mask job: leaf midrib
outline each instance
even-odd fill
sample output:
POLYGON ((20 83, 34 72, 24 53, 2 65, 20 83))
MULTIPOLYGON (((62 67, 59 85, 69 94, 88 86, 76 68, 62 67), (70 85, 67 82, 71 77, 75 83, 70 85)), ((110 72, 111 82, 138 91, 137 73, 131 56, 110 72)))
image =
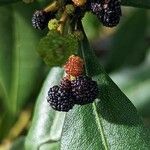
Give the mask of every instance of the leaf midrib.
MULTIPOLYGON (((19 83, 19 79, 20 65, 20 61, 19 57, 20 53, 20 44, 18 44, 19 43, 20 43, 19 33, 18 30, 15 29, 14 34, 14 39, 17 41, 17 45, 15 42, 13 49, 14 48, 15 51, 14 51, 13 55, 15 59, 14 58, 14 63, 12 65, 13 70, 12 73, 12 80, 10 92, 10 98, 11 98, 13 103, 12 108, 12 113, 16 114, 18 110, 17 109, 17 103, 18 105, 17 99, 18 95, 19 83)), ((13 18, 15 19, 16 12, 13 12, 13 18)), ((14 26, 15 28, 16 23, 14 26)), ((18 22, 17 23, 18 25, 18 22)))
MULTIPOLYGON (((102 140, 103 146, 104 144, 104 149, 107 150, 109 150, 108 144, 106 139, 103 127, 101 120, 100 121, 101 116, 99 115, 98 115, 96 106, 95 101, 92 105, 94 111, 93 111, 95 116, 96 122, 97 127, 98 125, 99 132, 102 140)), ((85 55, 83 46, 81 43, 81 53, 83 60, 84 58, 85 65, 84 63, 85 67, 85 71, 88 76, 88 72, 87 65, 85 59, 85 55)))
POLYGON ((95 115, 96 123, 97 127, 98 125, 99 132, 104 146, 105 150, 109 150, 109 148, 105 135, 103 127, 101 120, 101 116, 99 115, 98 115, 96 106, 95 101, 92 105, 94 114, 95 115))

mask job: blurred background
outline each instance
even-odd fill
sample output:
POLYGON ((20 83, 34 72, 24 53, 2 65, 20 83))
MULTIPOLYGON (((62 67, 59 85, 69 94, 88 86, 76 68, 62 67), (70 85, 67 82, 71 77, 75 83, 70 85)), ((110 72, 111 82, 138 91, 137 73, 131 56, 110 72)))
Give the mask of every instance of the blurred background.
MULTIPOLYGON (((31 4, 27 4, 19 1, 18 3, 5 5, 0 5, 0 80, 0 111, 1 109, 0 118, 0 150, 12 149, 16 150, 15 145, 22 142, 24 137, 29 129, 36 100, 42 86, 42 84, 50 68, 46 66, 36 52, 36 48, 40 38, 44 36, 47 31, 38 31, 33 28, 31 24, 31 17, 35 9, 41 8, 44 3, 35 2, 31 4)), ((100 62, 113 80, 132 102, 135 106, 143 119, 145 126, 150 127, 150 11, 145 9, 140 9, 129 7, 122 7, 123 15, 120 24, 116 27, 111 29, 103 27, 99 22, 95 16, 90 13, 86 14, 83 20, 85 30, 93 48, 100 62)))

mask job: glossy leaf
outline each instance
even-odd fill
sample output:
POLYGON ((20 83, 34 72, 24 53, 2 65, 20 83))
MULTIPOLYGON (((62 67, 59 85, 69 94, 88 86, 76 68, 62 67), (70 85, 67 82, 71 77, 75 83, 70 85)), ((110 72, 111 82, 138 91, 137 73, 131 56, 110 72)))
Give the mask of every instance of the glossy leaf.
POLYGON ((116 73, 111 74, 112 79, 114 80, 121 89, 131 100, 136 107, 140 114, 144 116, 144 117, 146 116, 148 117, 150 113, 150 109, 149 111, 150 105, 150 100, 149 102, 150 96, 150 91, 149 93, 150 85, 150 81, 149 77, 150 73, 149 67, 150 69, 150 61, 149 61, 150 56, 149 54, 145 62, 139 66, 137 67, 125 69, 120 70, 119 72, 114 72, 116 73))
MULTIPOLYGON (((20 137, 14 141, 10 149, 11 150, 28 150, 26 149, 25 149, 24 145, 25 141, 25 137, 22 136, 20 137)), ((40 148, 40 150, 59 150, 60 145, 59 142, 52 142, 54 143, 43 144, 40 148)))
POLYGON ((40 39, 43 34, 38 32, 32 27, 31 22, 31 17, 34 10, 39 6, 38 2, 34 4, 28 6, 21 2, 18 3, 0 7, 0 17, 1 21, 0 26, 0 33, 1 37, 0 44, 0 84, 0 93, 1 109, 4 110, 4 116, 0 124, 0 129, 5 127, 5 130, 1 130, 0 138, 8 132, 8 130, 11 126, 19 112, 24 105, 29 99, 31 102, 30 95, 34 96, 33 92, 37 91, 41 83, 41 79, 39 79, 40 75, 43 75, 42 70, 44 69, 39 70, 41 67, 41 61, 35 50, 40 39), (12 118, 8 121, 7 118, 12 118))
POLYGON ((99 21, 96 16, 91 13, 86 13, 82 21, 83 21, 84 28, 87 34, 87 36, 89 39, 90 40, 94 39, 94 38, 98 37, 98 31, 99 31, 101 27, 101 23, 100 25, 99 21))
POLYGON ((148 14, 146 10, 145 10, 140 9, 133 12, 129 16, 126 20, 126 21, 122 23, 117 31, 113 37, 112 42, 111 48, 108 61, 107 68, 108 71, 113 71, 124 66, 131 66, 136 65, 142 62, 144 59, 149 45, 147 41, 146 41, 148 22, 148 14))
POLYGON ((40 148, 40 150, 60 150, 60 143, 58 142, 54 142, 56 143, 51 143, 43 144, 40 148))
POLYGON ((84 106, 77 106, 70 112, 66 116, 64 127, 62 135, 61 146, 61 150, 76 150, 74 149, 82 150, 84 149, 89 150, 97 150, 102 149, 106 150, 110 149, 114 150, 121 149, 130 149, 134 150, 138 149, 142 149, 149 150, 150 146, 149 140, 150 136, 144 127, 138 114, 136 109, 130 101, 121 91, 105 72, 96 59, 91 50, 86 39, 85 38, 81 46, 82 53, 82 57, 83 57, 86 63, 85 64, 86 73, 90 76, 92 76, 94 80, 96 80, 99 86, 100 92, 99 97, 96 102, 92 104, 84 106))
POLYGON ((40 64, 39 58, 35 52, 36 46, 40 38, 39 34, 32 28, 30 21, 30 17, 32 10, 33 12, 34 7, 28 7, 28 10, 23 4, 19 3, 20 4, 11 5, 3 7, 2 6, 0 10, 1 12, 1 22, 2 20, 0 34, 3 35, 0 46, 1 46, 1 50, 0 54, 1 60, 0 64, 1 68, 1 76, 0 74, 1 79, 1 83, 5 92, 5 97, 3 97, 4 102, 6 107, 8 106, 9 110, 10 111, 14 113, 22 106, 27 99, 29 95, 34 88, 33 88, 35 81, 36 83, 36 78, 38 75, 38 71, 40 64), (8 23, 8 20, 13 23, 8 23), (13 13, 9 13, 10 10, 13 13), (23 13, 25 15, 20 15, 23 13))
POLYGON ((60 138, 62 130, 62 126, 64 121, 65 113, 58 112, 53 110, 48 104, 46 99, 49 88, 55 85, 59 84, 61 77, 62 79, 63 74, 63 70, 60 68, 56 67, 51 70, 47 78, 44 83, 43 87, 37 100, 36 109, 35 107, 34 115, 31 127, 29 131, 28 135, 26 139, 26 149, 29 150, 37 150, 38 148, 47 147, 49 144, 60 140, 60 138))

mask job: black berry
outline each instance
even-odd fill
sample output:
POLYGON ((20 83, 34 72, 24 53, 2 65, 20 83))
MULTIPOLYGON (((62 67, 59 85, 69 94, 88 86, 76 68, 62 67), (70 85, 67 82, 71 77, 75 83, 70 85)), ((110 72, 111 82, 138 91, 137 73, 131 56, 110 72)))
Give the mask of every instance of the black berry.
POLYGON ((71 81, 69 80, 65 77, 61 80, 60 87, 71 91, 71 81))
POLYGON ((32 20, 32 23, 33 27, 37 29, 42 30, 47 26, 49 19, 48 14, 42 10, 38 10, 34 12, 36 13, 33 14, 32 20))
POLYGON ((71 81, 72 87, 72 94, 74 98, 75 104, 83 105, 86 104, 91 103, 96 99, 98 95, 98 90, 99 92, 98 88, 97 83, 90 78, 91 77, 85 76, 78 76, 75 80, 71 81))
POLYGON ((121 14, 122 16, 121 9, 121 4, 119 0, 109 0, 105 3, 104 3, 102 7, 103 7, 103 12, 100 17, 101 20, 104 26, 109 27, 113 27, 115 26, 119 23, 120 19, 121 14))
POLYGON ((99 16, 103 14, 101 14, 102 12, 102 4, 99 2, 91 2, 90 4, 90 8, 93 14, 95 14, 99 16))
POLYGON ((104 26, 108 27, 112 27, 116 26, 119 23, 120 19, 121 14, 122 16, 121 9, 121 2, 118 0, 104 0, 100 1, 95 1, 90 3, 90 10, 91 10, 93 14, 97 15, 97 16, 100 20, 104 26))
POLYGON ((58 111, 63 111, 67 112, 71 109, 72 109, 74 105, 74 101, 73 101, 71 92, 68 90, 64 88, 62 88, 58 86, 53 86, 53 87, 49 89, 48 94, 47 101, 53 109, 57 110, 58 111))

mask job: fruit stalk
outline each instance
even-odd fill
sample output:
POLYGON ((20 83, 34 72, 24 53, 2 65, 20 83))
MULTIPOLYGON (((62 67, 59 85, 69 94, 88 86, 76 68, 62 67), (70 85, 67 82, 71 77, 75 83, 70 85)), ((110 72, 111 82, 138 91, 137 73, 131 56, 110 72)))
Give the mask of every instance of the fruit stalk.
POLYGON ((58 10, 59 8, 59 2, 57 1, 55 1, 49 5, 45 8, 44 7, 44 11, 48 13, 48 12, 52 11, 50 12, 54 12, 58 10))

